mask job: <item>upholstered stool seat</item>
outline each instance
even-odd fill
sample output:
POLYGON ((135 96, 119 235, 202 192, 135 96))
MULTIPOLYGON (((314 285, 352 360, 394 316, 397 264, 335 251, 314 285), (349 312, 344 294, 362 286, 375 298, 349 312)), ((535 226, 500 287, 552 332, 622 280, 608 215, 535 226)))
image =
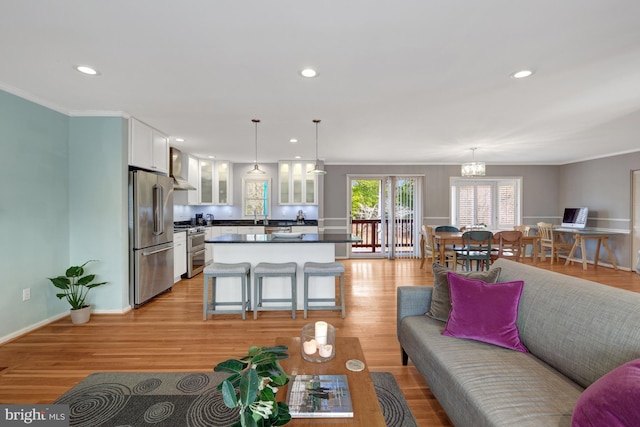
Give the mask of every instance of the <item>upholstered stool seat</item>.
POLYGON ((346 314, 346 309, 344 291, 344 276, 345 268, 343 264, 339 262, 328 262, 324 263, 310 262, 306 262, 303 267, 304 279, 304 318, 307 319, 307 310, 341 310, 341 317, 344 318, 346 314), (339 277, 340 293, 339 306, 337 298, 309 298, 309 279, 314 276, 330 276, 339 277), (308 304, 316 302, 333 302, 333 305, 310 305, 308 304))
POLYGON ((203 320, 206 320, 208 314, 226 314, 241 313, 244 321, 246 318, 246 311, 251 310, 250 285, 249 275, 251 270, 251 263, 214 263, 208 266, 204 270, 203 320), (240 283, 241 287, 242 301, 217 301, 216 296, 216 279, 220 277, 237 277, 241 279, 240 283), (218 309, 217 306, 240 306, 240 308, 234 310, 218 309), (209 299, 209 282, 211 278, 211 299, 209 299))
POLYGON ((271 263, 261 262, 254 267, 254 319, 257 319, 258 311, 291 309, 292 313, 292 318, 295 319, 297 306, 297 294, 296 290, 297 284, 297 265, 295 262, 281 263, 271 263), (263 277, 289 277, 291 281, 291 298, 263 298, 263 277), (263 303, 290 303, 286 306, 280 305, 275 306, 271 305, 265 306, 263 303))

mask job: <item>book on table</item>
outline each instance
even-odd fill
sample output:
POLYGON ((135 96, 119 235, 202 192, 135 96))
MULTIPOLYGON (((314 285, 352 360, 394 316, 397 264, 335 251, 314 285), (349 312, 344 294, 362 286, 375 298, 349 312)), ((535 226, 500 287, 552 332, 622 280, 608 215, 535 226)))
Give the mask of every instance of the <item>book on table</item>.
POLYGON ((346 375, 297 375, 290 379, 287 400, 290 414, 292 418, 353 418, 353 408, 346 375))

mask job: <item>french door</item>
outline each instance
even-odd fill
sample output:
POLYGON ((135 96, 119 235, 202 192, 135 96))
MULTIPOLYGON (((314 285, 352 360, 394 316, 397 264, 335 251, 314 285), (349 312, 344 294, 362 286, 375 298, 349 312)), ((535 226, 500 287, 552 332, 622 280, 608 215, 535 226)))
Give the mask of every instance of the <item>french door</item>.
POLYGON ((398 257, 418 257, 421 227, 422 209, 421 197, 422 191, 422 176, 396 176, 388 175, 386 176, 349 176, 349 225, 351 232, 362 239, 362 242, 354 243, 351 247, 350 257, 386 257, 392 259, 398 257))

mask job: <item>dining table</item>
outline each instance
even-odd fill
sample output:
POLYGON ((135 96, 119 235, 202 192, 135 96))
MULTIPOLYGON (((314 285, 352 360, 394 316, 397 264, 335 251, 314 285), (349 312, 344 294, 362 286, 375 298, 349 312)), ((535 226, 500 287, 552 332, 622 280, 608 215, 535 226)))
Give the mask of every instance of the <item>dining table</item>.
MULTIPOLYGON (((464 232, 434 232, 434 238, 436 245, 439 249, 441 260, 445 259, 445 250, 446 246, 450 246, 457 245, 462 248, 465 244, 463 237, 464 232)), ((525 249, 528 245, 532 246, 531 256, 533 260, 533 264, 537 265, 539 249, 538 240, 539 242, 539 236, 535 235, 522 235, 523 251, 521 252, 521 256, 526 256, 525 249)), ((496 244, 496 249, 499 242, 494 233, 494 238, 491 245, 496 244)))

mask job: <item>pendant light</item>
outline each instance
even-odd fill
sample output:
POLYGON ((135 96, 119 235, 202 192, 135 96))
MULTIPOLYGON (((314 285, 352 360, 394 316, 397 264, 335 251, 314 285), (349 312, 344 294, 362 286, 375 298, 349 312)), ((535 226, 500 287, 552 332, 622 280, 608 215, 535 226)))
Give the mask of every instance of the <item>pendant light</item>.
POLYGON ((321 120, 317 119, 313 119, 313 123, 315 123, 316 129, 316 140, 315 144, 316 154, 316 160, 315 164, 314 169, 308 172, 309 174, 322 175, 326 174, 327 172, 319 167, 318 148, 318 124, 319 124, 321 120))
POLYGON ((249 170, 246 174, 265 174, 266 172, 260 169, 258 165, 258 123, 260 123, 260 119, 252 119, 252 121, 255 125, 255 156, 254 165, 253 169, 249 170))
POLYGON ((485 176, 485 162, 475 162, 475 153, 476 147, 471 148, 472 152, 472 162, 463 163, 461 167, 461 176, 466 177, 485 176))

